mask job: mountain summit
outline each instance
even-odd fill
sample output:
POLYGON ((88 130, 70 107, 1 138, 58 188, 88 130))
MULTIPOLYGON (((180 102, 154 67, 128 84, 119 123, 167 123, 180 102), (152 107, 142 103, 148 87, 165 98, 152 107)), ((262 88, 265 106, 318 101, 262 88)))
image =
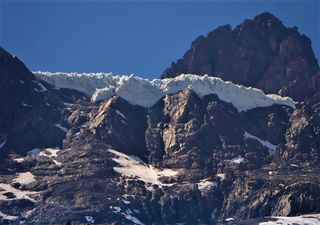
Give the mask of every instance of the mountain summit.
POLYGON ((233 30, 230 25, 221 26, 204 36, 198 37, 192 44, 190 49, 179 59, 163 72, 162 78, 173 77, 182 73, 204 74, 220 77, 225 80, 231 81, 235 83, 258 88, 267 93, 277 93, 284 96, 289 96, 296 100, 303 100, 314 95, 316 90, 315 83, 319 83, 319 66, 312 50, 310 39, 304 35, 299 34, 297 27, 289 28, 285 27, 280 20, 269 13, 262 13, 251 20, 247 19, 233 30))

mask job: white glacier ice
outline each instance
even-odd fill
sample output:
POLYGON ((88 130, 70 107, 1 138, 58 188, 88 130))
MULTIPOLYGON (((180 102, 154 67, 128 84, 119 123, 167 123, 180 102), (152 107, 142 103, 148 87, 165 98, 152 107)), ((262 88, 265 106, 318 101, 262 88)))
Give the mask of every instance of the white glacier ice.
POLYGON ((55 86, 56 89, 65 88, 77 90, 86 94, 94 102, 102 101, 114 95, 121 97, 134 105, 139 105, 145 107, 150 107, 167 94, 174 94, 186 88, 192 89, 200 98, 210 94, 215 94, 223 101, 231 103, 240 111, 246 111, 253 108, 270 106, 274 104, 286 105, 295 108, 295 103, 290 97, 282 97, 277 95, 271 94, 266 95, 259 89, 234 84, 216 77, 203 76, 199 76, 191 74, 182 74, 174 78, 150 80, 134 76, 115 76, 110 73, 65 73, 59 72, 55 73, 47 72, 34 72, 37 78, 45 81, 55 86))

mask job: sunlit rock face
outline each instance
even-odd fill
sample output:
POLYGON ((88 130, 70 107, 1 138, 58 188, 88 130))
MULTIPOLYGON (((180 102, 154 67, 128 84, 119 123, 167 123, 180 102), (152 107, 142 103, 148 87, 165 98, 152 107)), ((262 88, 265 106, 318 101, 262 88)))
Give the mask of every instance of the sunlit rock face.
POLYGON ((311 46, 311 42, 309 38, 299 33, 297 27, 289 28, 285 27, 280 20, 269 13, 264 13, 257 16, 253 19, 248 19, 233 29, 228 25, 219 27, 205 36, 201 36, 193 42, 190 49, 180 58, 164 71, 162 78, 174 77, 183 73, 190 73, 202 75, 207 74, 211 76, 217 76, 235 83, 258 88, 262 90, 266 93, 277 93, 284 96, 289 96, 299 101, 312 97, 319 87, 319 67, 311 46))

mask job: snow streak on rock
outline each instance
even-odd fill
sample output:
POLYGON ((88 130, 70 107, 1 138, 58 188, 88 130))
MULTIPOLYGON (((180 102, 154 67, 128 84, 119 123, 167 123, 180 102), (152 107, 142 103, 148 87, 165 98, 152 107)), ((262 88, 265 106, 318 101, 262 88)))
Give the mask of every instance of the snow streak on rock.
POLYGON ((64 132, 67 132, 68 129, 65 127, 64 127, 60 124, 55 124, 56 128, 57 127, 64 132))
POLYGON ((275 153, 276 149, 277 146, 272 144, 268 141, 264 140, 262 140, 259 138, 245 131, 244 138, 245 139, 253 139, 258 141, 263 146, 269 149, 269 152, 270 154, 275 153))
POLYGON ((247 87, 240 85, 236 85, 231 82, 226 82, 219 78, 206 76, 200 76, 189 74, 183 74, 174 78, 149 80, 133 76, 114 76, 110 73, 94 73, 90 74, 64 73, 35 72, 35 75, 40 79, 52 84, 57 88, 65 88, 74 89, 84 93, 90 97, 92 102, 102 101, 114 95, 121 97, 134 105, 139 105, 145 107, 150 107, 167 94, 174 94, 186 88, 192 89, 200 98, 210 94, 215 94, 223 101, 231 103, 240 111, 246 111, 253 108, 270 106, 274 104, 286 105, 295 108, 295 103, 290 97, 282 97, 272 94, 266 95, 260 90, 255 88, 247 87))
POLYGON ((19 219, 19 217, 17 216, 13 216, 5 214, 4 213, 0 211, 0 218, 3 220, 13 221, 19 219))
POLYGON ((0 144, 0 149, 3 148, 6 143, 6 140, 1 143, 0 144))
POLYGON ((121 213, 125 216, 126 219, 133 222, 134 224, 139 225, 144 225, 144 223, 143 223, 137 218, 132 215, 132 212, 129 208, 125 213, 121 213))

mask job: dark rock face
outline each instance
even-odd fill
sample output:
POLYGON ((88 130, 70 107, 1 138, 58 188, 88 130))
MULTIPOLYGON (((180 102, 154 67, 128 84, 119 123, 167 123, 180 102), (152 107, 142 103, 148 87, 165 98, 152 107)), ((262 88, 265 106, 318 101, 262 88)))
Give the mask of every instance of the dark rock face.
POLYGON ((263 14, 252 20, 248 20, 233 30, 228 26, 222 27, 195 41, 186 55, 169 69, 167 74, 175 75, 182 72, 217 74, 223 78, 239 83, 259 87, 269 93, 288 94, 297 100, 302 100, 295 109, 279 105, 251 109, 240 113, 232 104, 222 101, 214 94, 201 98, 189 89, 162 98, 149 109, 132 105, 117 95, 98 103, 92 103, 81 93, 67 89, 57 90, 47 83, 37 80, 20 61, 1 49, 0 56, 0 103, 0 109, 0 144, 6 142, 1 149, 0 184, 0 224, 77 224, 83 223, 122 224, 211 224, 215 225, 234 224, 258 224, 267 216, 294 216, 302 214, 320 213, 320 163, 320 105, 319 76, 318 67, 307 38, 298 34, 296 30, 285 28, 278 19, 269 14, 263 14), (43 149, 37 156, 24 156, 32 148, 43 149), (59 150, 53 148, 59 146, 59 150))
POLYGON ((5 142, 4 146, 1 150, 1 152, 6 152, 12 149, 21 154, 27 150, 30 150, 38 145, 42 147, 51 146, 62 140, 63 136, 57 127, 52 124, 48 124, 50 120, 53 121, 58 121, 60 116, 57 112, 53 112, 45 103, 45 96, 40 92, 44 92, 44 86, 36 80, 32 73, 28 70, 20 60, 1 49, 0 50, 0 74, 1 78, 0 85, 0 100, 1 104, 0 111, 0 142, 5 142))
POLYGON ((2 157, 8 153, 13 153, 24 154, 34 148, 56 146, 61 146, 65 133, 55 125, 63 122, 63 108, 65 107, 62 102, 74 99, 74 96, 83 95, 69 90, 59 93, 48 84, 37 80, 34 76, 19 59, 11 55, 0 47, 0 101, 1 105, 0 110, 0 143, 5 143, 1 150, 2 157))
MULTIPOLYGON (((319 69, 318 64, 311 47, 311 41, 305 36, 298 33, 297 27, 289 28, 285 27, 282 22, 269 13, 264 13, 257 16, 252 20, 245 20, 243 23, 232 30, 230 25, 222 26, 207 34, 207 37, 201 36, 193 42, 190 49, 184 54, 183 58, 179 59, 163 72, 162 78, 173 77, 182 73, 205 74, 221 77, 223 79, 247 86, 257 87, 267 93, 277 93, 284 96, 289 96, 296 100, 300 101, 311 97, 317 89, 313 86, 315 83, 315 75, 319 69)), ((319 78, 316 83, 319 85, 319 78)))

